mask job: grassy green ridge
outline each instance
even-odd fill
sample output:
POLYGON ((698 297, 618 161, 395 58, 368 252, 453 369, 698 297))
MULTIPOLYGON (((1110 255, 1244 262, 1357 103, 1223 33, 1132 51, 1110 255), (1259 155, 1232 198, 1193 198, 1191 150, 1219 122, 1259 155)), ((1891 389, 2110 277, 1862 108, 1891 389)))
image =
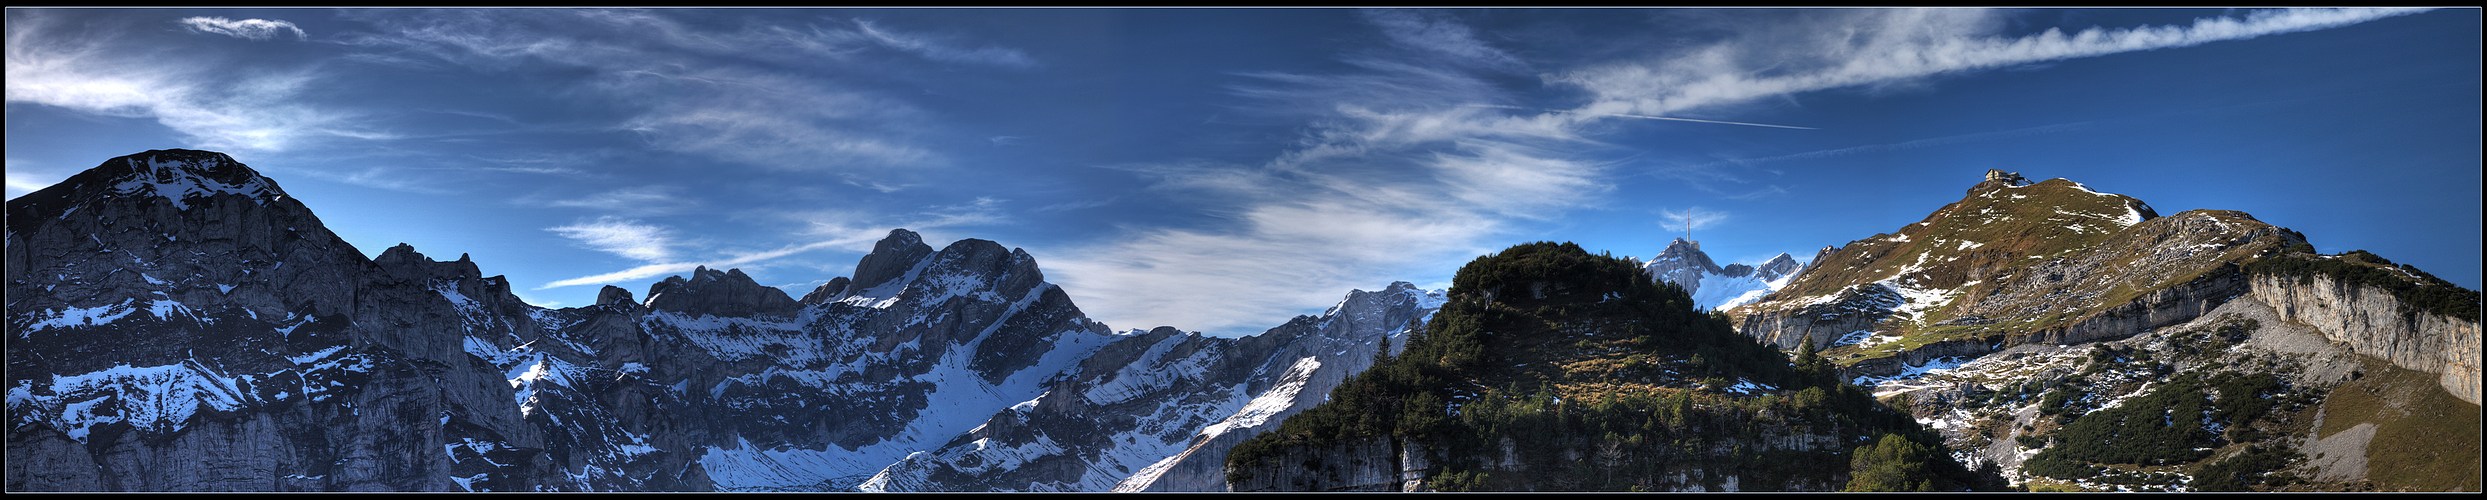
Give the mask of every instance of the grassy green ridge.
MULTIPOLYGON (((1811 264, 1806 274, 1782 291, 1789 297, 1829 294, 1851 284, 1871 282, 1889 277, 1927 253, 1961 255, 1962 268, 2012 264, 2030 255, 2052 255, 2093 245, 2114 232, 2073 230, 2071 223, 2084 221, 2084 217, 2063 212, 2118 214, 2142 203, 2126 196, 2093 194, 2064 179, 2053 179, 2028 186, 2005 187, 2000 184, 1981 184, 1960 201, 1950 203, 1894 233, 1873 236, 1844 246, 1820 263, 1811 264), (1961 241, 1976 241, 1981 245, 1962 251, 1955 245, 1961 241)), ((1974 280, 1958 269, 1928 269, 1926 286, 1949 289, 1974 280)))
POLYGON ((2020 188, 1983 183, 1966 197, 1891 235, 1861 240, 1827 258, 1822 275, 1805 275, 1778 296, 1780 301, 1734 312, 1743 315, 1768 310, 1792 310, 1812 290, 1832 290, 1900 275, 1904 269, 1920 289, 1957 291, 1950 303, 1876 325, 1873 330, 1899 339, 1869 347, 1841 347, 1825 353, 1843 366, 1890 356, 1942 341, 2013 342, 2017 339, 2073 327, 2154 293, 2235 272, 2243 265, 2279 251, 2282 245, 2303 240, 2301 235, 2262 222, 2240 211, 2198 210, 2155 218, 2140 201, 2120 195, 2092 193, 2060 178, 2020 188), (2133 270, 2115 275, 2063 276, 2039 264, 2068 261, 2082 269, 2133 270), (2143 214, 2143 222, 2121 227, 2103 218, 2129 210, 2143 214), (2182 242, 2227 242, 2216 252, 2193 253, 2182 242), (2073 307, 2044 307, 2065 300, 2073 307))

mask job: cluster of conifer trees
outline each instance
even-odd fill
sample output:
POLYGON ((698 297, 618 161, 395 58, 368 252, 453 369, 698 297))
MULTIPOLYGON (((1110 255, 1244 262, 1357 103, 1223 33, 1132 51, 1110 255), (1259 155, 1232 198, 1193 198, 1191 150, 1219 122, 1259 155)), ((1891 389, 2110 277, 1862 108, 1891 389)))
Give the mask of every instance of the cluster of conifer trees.
POLYGON ((1661 483, 1676 473, 1700 471, 1702 477, 1736 476, 1745 488, 1769 489, 1781 484, 1825 484, 1839 475, 1813 464, 1852 462, 1850 488, 1876 491, 2002 489, 1998 476, 1967 471, 1950 458, 1939 437, 1837 377, 1836 370, 1805 347, 1794 362, 1780 352, 1736 333, 1725 316, 1698 310, 1680 286, 1649 280, 1632 260, 1588 253, 1573 243, 1540 242, 1516 246, 1468 263, 1456 274, 1448 302, 1395 358, 1384 344, 1371 369, 1337 386, 1329 400, 1230 450, 1229 481, 1238 485, 1284 449, 1316 450, 1386 439, 1395 446, 1416 445, 1443 458, 1426 485, 1437 490, 1621 490, 1681 486, 1661 483), (1594 380, 1559 369, 1564 362, 1613 353, 1618 346, 1628 356, 1668 362, 1631 368, 1620 380, 1594 380), (1760 444, 1787 435, 1836 436, 1838 444, 1815 450, 1773 449, 1760 444), (1733 394, 1722 389, 1740 381, 1777 387, 1760 395, 1733 394), (1644 390, 1580 391, 1601 382, 1639 382, 1644 390), (1529 477, 1519 477, 1485 458, 1512 455, 1529 477))

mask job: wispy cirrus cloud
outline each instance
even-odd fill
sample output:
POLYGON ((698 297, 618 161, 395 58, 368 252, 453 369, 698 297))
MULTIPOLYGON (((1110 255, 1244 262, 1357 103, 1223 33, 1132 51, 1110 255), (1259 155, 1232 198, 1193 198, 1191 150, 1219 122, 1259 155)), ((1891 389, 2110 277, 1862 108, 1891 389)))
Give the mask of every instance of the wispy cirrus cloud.
POLYGON ((1069 290, 1091 316, 1122 327, 1168 325, 1233 335, 1333 301, 1349 289, 1375 289, 1394 281, 1447 271, 1441 267, 1506 244, 1504 240, 1567 209, 1594 203, 1609 188, 1595 181, 1608 165, 1574 152, 1598 145, 1557 119, 1496 112, 1459 103, 1504 101, 1511 91, 1488 80, 1518 66, 1513 59, 1449 17, 1379 11, 1364 19, 1396 42, 1341 56, 1352 71, 1330 74, 1246 72, 1229 92, 1244 101, 1235 111, 1289 117, 1307 124, 1293 146, 1256 165, 1197 160, 1106 166, 1154 179, 1151 190, 1203 204, 1198 209, 1225 223, 1199 227, 1133 228, 1106 243, 1045 250, 1047 275, 1069 290), (1457 42, 1449 47, 1414 43, 1418 39, 1457 42))
MULTIPOLYGON (((1679 119, 1687 110, 1715 116, 1781 101, 1803 93, 1845 88, 1919 88, 1938 77, 2131 52, 2163 49, 2337 27, 2424 11, 2420 9, 2297 8, 2251 11, 2240 15, 2200 18, 2189 24, 2115 28, 2093 27, 2069 33, 2057 28, 2023 36, 2005 36, 2006 11, 1983 9, 1850 9, 1792 12, 1780 22, 1742 24, 1721 41, 1544 75, 1549 84, 1588 91, 1586 102, 1568 110, 1547 113, 1580 124, 1615 119, 1679 119)), ((1917 148, 2068 130, 2081 125, 2067 124, 1763 157, 1662 165, 1644 171, 1730 199, 1756 199, 1785 193, 1777 186, 1756 187, 1745 167, 1781 160, 1826 158, 1859 153, 1917 148)), ((1805 127, 1707 119, 1694 121, 1787 128, 1805 127)))
POLYGON ((962 51, 896 31, 839 28, 793 22, 694 23, 664 11, 561 9, 551 10, 426 11, 408 15, 371 16, 379 32, 339 34, 344 43, 371 51, 368 60, 391 64, 444 64, 490 71, 527 74, 558 73, 580 82, 572 96, 620 111, 625 116, 609 124, 609 130, 634 133, 650 146, 767 168, 790 170, 867 170, 891 173, 890 167, 940 164, 945 156, 914 143, 925 119, 905 98, 840 83, 852 79, 849 70, 876 64, 858 57, 866 48, 896 44, 950 57, 947 62, 1009 61, 1011 52, 962 51))
MULTIPOLYGON (((807 241, 763 250, 729 253, 722 257, 695 261, 648 259, 654 262, 616 271, 553 281, 534 289, 539 290, 573 286, 616 283, 687 272, 702 266, 720 269, 765 265, 772 261, 823 250, 866 252, 892 229, 907 228, 922 234, 928 242, 949 239, 946 230, 1006 223, 1010 218, 1000 209, 1003 199, 978 198, 967 203, 928 207, 919 212, 894 216, 861 210, 832 210, 782 215, 805 225, 797 233, 807 241)), ((628 234, 624 230, 583 234, 628 234)))
POLYGON ((411 173, 412 169, 377 166, 364 167, 312 169, 288 169, 289 172, 327 181, 369 188, 429 195, 444 195, 457 192, 443 187, 443 183, 411 173))
POLYGON ((1688 207, 1681 209, 1668 209, 1663 207, 1657 210, 1659 216, 1656 221, 1661 228, 1673 232, 1679 232, 1710 227, 1715 227, 1729 219, 1730 214, 1726 212, 1706 210, 1699 207, 1688 207))
POLYGON ((282 20, 252 19, 235 20, 222 17, 189 17, 179 20, 180 24, 194 31, 221 35, 257 41, 272 40, 282 33, 290 33, 298 40, 307 38, 307 34, 292 22, 282 20))
POLYGON ((773 80, 762 86, 779 91, 737 92, 728 84, 692 80, 687 83, 634 82, 630 87, 659 88, 692 87, 689 98, 675 98, 653 104, 651 111, 618 124, 621 129, 637 133, 646 141, 660 148, 708 155, 753 165, 784 169, 917 165, 937 161, 939 156, 930 150, 906 144, 895 138, 878 136, 869 123, 901 110, 883 109, 891 104, 857 93, 828 89, 797 80, 751 75, 752 79, 773 80))
POLYGON ((1478 38, 1471 28, 1440 11, 1385 9, 1369 9, 1361 12, 1366 20, 1377 27, 1391 42, 1405 49, 1436 52, 1446 56, 1443 60, 1505 71, 1525 71, 1529 65, 1519 58, 1478 38))
POLYGON ((18 160, 11 158, 5 160, 5 165, 0 169, 5 175, 5 188, 6 196, 12 198, 40 190, 58 182, 60 176, 34 173, 29 166, 24 165, 18 160))
POLYGON ((1552 75, 1551 81, 1572 85, 1594 94, 1592 101, 1576 110, 1588 115, 1617 114, 1664 115, 1679 111, 1742 103, 1761 98, 1838 88, 1907 82, 1935 76, 2121 53, 2181 47, 2343 26, 2427 10, 2403 8, 2295 8, 2253 11, 2240 16, 2201 18, 2186 26, 2166 25, 2119 28, 2094 27, 2069 34, 2057 29, 2020 37, 2001 36, 2002 11, 1976 9, 1861 9, 1824 11, 1716 43, 1648 60, 1622 62, 1552 75))
POLYGON ((797 234, 814 241, 811 248, 832 249, 861 253, 870 251, 874 243, 886 236, 891 230, 903 228, 919 233, 926 241, 947 241, 957 239, 956 228, 985 227, 1006 223, 1013 218, 1001 208, 1005 200, 988 197, 979 197, 965 203, 931 206, 909 213, 893 214, 875 210, 858 208, 821 210, 782 214, 786 218, 800 224, 797 234))
MULTIPOLYGON (((1650 120, 1673 121, 1715 124, 1737 125, 1759 127, 1804 130, 1819 130, 1811 127, 1717 120, 1675 117, 1612 113, 1594 115, 1593 116, 1650 120)), ((1489 104, 1470 104, 1466 106, 1543 112, 1550 113, 1576 113, 1576 111, 1489 104)))
MULTIPOLYGON (((721 16, 702 11, 567 9, 559 10, 458 10, 348 14, 375 29, 334 35, 363 56, 356 61, 382 65, 453 68, 534 81, 564 82, 564 91, 548 96, 599 110, 604 132, 622 132, 647 149, 775 171, 752 176, 783 180, 787 174, 844 184, 884 194, 924 184, 921 172, 948 164, 949 156, 921 144, 941 126, 910 102, 913 94, 893 93, 874 76, 917 59, 953 64, 1027 69, 1037 61, 1014 49, 978 44, 964 37, 918 33, 882 23, 849 19, 721 16)), ((793 241, 773 246, 695 250, 676 244, 668 255, 627 269, 552 281, 541 288, 613 283, 687 271, 695 267, 756 267, 816 251, 866 249, 892 227, 931 228, 980 224, 996 218, 988 201, 955 207, 932 207, 922 214, 890 213, 862 207, 839 227, 811 227, 803 232, 754 242, 793 241)), ((645 185, 557 198, 536 196, 520 204, 582 209, 621 217, 671 214, 712 199, 670 186, 645 185)), ((485 115, 498 123, 527 127, 527 121, 485 115)), ((704 184, 733 181, 703 178, 704 184)))
POLYGON ((633 220, 609 216, 604 216, 595 220, 545 229, 559 235, 576 241, 586 247, 641 261, 660 262, 673 259, 673 252, 670 231, 662 227, 646 224, 633 220))
MULTIPOLYGON (((1304 133, 1291 147, 1258 165, 1181 161, 1111 167, 1157 178, 1156 190, 1180 191, 1210 202, 1202 210, 1228 224, 1178 228, 1135 229, 1109 243, 1052 252, 1047 264, 1066 288, 1085 297, 1083 308, 1108 323, 1140 321, 1214 331, 1263 326, 1272 318, 1326 304, 1343 290, 1443 272, 1442 266, 1500 246, 1568 211, 1592 205, 1604 194, 1610 163, 1590 155, 1608 146, 1598 139, 1600 124, 1617 120, 1663 120, 1786 129, 1812 128, 1732 119, 1738 105, 1825 89, 1916 84, 1934 76, 2339 26, 2406 13, 2393 10, 2291 9, 2198 20, 2192 25, 2045 32, 2022 37, 2000 35, 2006 24, 2000 11, 1951 9, 1801 11, 1791 23, 1754 23, 1722 42, 1540 76, 1542 85, 1587 90, 1585 103, 1558 111, 1516 105, 1526 101, 1508 72, 1529 67, 1449 14, 1370 11, 1363 18, 1390 43, 1339 56, 1351 70, 1337 73, 1243 72, 1230 92, 1245 101, 1233 111, 1302 119, 1304 133)), ((1786 188, 1706 165, 1674 165, 1664 173, 1724 199, 1757 199, 1787 194, 1786 188)), ((1716 227, 1730 220, 1726 211, 1686 208, 1662 211, 1654 222, 1673 231, 1716 227)))
POLYGON ((671 213, 695 206, 699 203, 696 199, 683 195, 679 187, 667 185, 627 187, 597 192, 577 197, 531 202, 545 206, 584 209, 598 212, 640 215, 651 215, 671 213))
POLYGON ((886 28, 864 19, 854 19, 856 30, 862 37, 882 46, 941 62, 967 63, 1014 68, 1031 68, 1037 66, 1037 62, 1020 50, 1003 47, 965 47, 940 37, 902 32, 886 28))
POLYGON ((39 10, 12 12, 7 21, 6 68, 6 100, 61 108, 91 115, 151 119, 186 137, 199 147, 267 151, 287 150, 307 139, 328 137, 361 139, 386 138, 387 134, 361 128, 350 111, 304 103, 299 97, 325 79, 314 67, 272 68, 236 73, 223 66, 224 60, 178 50, 135 50, 118 34, 127 27, 102 25, 98 22, 71 24, 39 10))

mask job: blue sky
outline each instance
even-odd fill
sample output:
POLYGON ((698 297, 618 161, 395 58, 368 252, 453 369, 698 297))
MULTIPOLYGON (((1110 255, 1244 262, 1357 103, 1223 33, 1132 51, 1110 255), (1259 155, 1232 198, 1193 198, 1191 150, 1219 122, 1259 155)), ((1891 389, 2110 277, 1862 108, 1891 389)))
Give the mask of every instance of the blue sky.
POLYGON ((889 227, 914 228, 937 245, 972 236, 1027 249, 1084 310, 1119 329, 1168 325, 1226 335, 1250 334, 1398 279, 1439 287, 1472 256, 1525 241, 1567 240, 1620 255, 1654 255, 1693 213, 1695 237, 1721 262, 1757 262, 1783 251, 1798 255, 1901 227, 1958 198, 1991 167, 2143 198, 2164 214, 2199 208, 2234 209, 2307 233, 2322 252, 2368 249, 2475 289, 2480 285, 2480 14, 2478 10, 2011 9, 1436 9, 655 9, 12 9, 7 9, 6 192, 13 198, 120 154, 174 147, 221 150, 273 177, 367 255, 404 241, 439 259, 470 253, 488 274, 508 274, 524 299, 545 306, 583 306, 607 282, 636 291, 698 265, 737 268, 797 295, 851 267, 889 227))

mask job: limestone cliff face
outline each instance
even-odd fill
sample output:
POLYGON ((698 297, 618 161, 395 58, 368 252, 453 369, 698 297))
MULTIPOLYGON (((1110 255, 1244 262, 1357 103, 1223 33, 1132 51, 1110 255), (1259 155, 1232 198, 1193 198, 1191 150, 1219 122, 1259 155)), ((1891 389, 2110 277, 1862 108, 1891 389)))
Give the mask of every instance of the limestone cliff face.
POLYGON ((1739 326, 1740 331, 1765 343, 1785 349, 1794 349, 1806 343, 1822 347, 1851 332, 1870 330, 1893 314, 1894 309, 1905 303, 1904 299, 1894 288, 1869 284, 1843 289, 1821 300, 1782 310, 1758 311, 1743 316, 1739 326))
POLYGON ((2189 321, 2242 294, 2245 288, 2246 274, 2233 265, 2224 264, 2191 281, 2140 294, 2131 301, 2111 307, 2069 325, 2035 332, 2012 343, 2040 342, 2066 345, 2128 336, 2154 328, 2189 321))
POLYGON ((1366 438, 1345 441, 1327 446, 1285 449, 1271 459, 1270 466, 1254 471, 1247 480, 1231 485, 1232 491, 1249 492, 1289 491, 1310 492, 1333 491, 1416 491, 1422 489, 1403 483, 1403 477, 1423 472, 1407 468, 1411 460, 1404 460, 1399 451, 1404 448, 1397 438, 1366 438))
POLYGON ((2408 309, 2401 301, 2383 290, 2343 282, 2328 276, 2316 275, 2302 279, 2265 275, 2252 278, 2251 295, 2279 312, 2282 319, 2312 326, 2334 341, 2343 342, 2354 352, 2386 360, 2405 368, 2439 374, 2441 387, 2471 404, 2481 403, 2481 340, 2477 318, 2454 318, 2408 309))

